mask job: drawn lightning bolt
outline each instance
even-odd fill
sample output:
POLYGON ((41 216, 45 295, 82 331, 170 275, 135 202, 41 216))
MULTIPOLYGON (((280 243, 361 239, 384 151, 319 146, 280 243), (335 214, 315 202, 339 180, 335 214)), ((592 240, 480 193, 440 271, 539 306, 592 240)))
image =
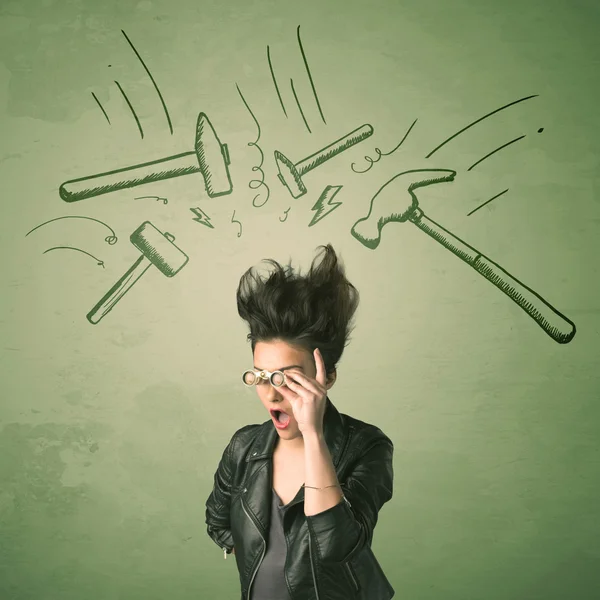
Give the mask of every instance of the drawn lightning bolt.
POLYGON ((341 190, 343 186, 327 186, 323 191, 316 202, 310 210, 316 211, 311 220, 309 227, 314 225, 342 204, 342 202, 332 202, 337 193, 341 190))
POLYGON ((211 228, 215 228, 210 222, 210 217, 199 208, 190 208, 191 212, 197 216, 193 220, 201 224, 211 228))

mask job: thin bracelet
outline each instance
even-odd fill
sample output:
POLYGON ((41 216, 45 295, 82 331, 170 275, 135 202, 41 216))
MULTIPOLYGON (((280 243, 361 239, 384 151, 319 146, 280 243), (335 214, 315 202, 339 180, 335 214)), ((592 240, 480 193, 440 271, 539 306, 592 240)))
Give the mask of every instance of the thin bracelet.
POLYGON ((310 486, 303 484, 302 487, 307 488, 319 490, 325 489, 333 487, 338 487, 339 485, 340 484, 335 484, 323 487, 316 487, 310 486))

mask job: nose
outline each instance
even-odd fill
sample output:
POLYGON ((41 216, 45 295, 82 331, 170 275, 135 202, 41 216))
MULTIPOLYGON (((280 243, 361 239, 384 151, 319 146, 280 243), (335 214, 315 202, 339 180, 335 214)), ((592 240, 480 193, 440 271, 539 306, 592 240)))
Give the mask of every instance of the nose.
POLYGON ((268 390, 266 394, 267 400, 270 402, 274 402, 278 403, 282 401, 283 399, 279 393, 277 392, 276 388, 269 383, 267 385, 269 389, 268 390))

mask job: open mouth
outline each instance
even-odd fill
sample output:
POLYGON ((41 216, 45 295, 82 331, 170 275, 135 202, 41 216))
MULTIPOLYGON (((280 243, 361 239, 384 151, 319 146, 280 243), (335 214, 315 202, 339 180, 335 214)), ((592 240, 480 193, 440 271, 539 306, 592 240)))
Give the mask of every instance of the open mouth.
POLYGON ((290 416, 284 412, 280 410, 270 410, 270 413, 274 422, 275 426, 281 429, 287 427, 290 421, 290 416))

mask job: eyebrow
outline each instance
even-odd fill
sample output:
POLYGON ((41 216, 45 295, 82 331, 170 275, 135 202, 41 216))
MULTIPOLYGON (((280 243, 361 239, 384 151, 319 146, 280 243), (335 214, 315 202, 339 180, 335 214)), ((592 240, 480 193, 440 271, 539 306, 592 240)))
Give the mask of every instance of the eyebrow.
MULTIPOLYGON (((278 370, 283 371, 290 368, 297 367, 301 369, 303 369, 303 367, 302 365, 298 365, 294 364, 296 365, 290 365, 276 370, 278 370)), ((262 371, 267 369, 263 369, 256 367, 254 364, 254 368, 259 371, 262 371)))

